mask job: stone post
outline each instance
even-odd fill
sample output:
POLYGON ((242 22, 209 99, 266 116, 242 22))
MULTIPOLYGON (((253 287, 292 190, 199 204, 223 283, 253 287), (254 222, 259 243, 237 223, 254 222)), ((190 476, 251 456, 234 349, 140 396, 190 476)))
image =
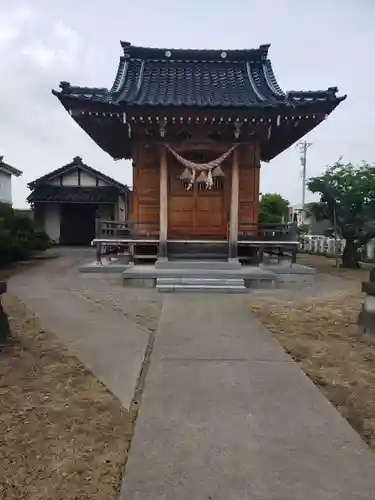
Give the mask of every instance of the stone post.
POLYGON ((375 341, 375 268, 370 271, 369 281, 362 283, 362 290, 366 295, 360 312, 358 318, 358 325, 360 329, 362 334, 375 341))

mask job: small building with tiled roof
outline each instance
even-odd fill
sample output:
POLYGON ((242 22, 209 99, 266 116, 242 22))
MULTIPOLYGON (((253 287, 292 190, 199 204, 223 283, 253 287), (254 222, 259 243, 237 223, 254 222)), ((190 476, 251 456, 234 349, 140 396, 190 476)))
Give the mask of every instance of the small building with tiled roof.
POLYGON ((123 51, 111 89, 74 86, 67 82, 61 82, 59 91, 52 91, 71 116, 101 148, 115 159, 133 159, 133 185, 131 215, 135 226, 149 236, 153 233, 159 256, 165 256, 170 241, 178 239, 184 242, 199 240, 206 245, 211 238, 226 246, 231 257, 236 255, 244 234, 258 237, 259 173, 261 161, 270 161, 320 124, 347 96, 338 96, 338 88, 333 86, 323 90, 295 91, 284 92, 276 80, 268 54, 269 44, 246 50, 192 50, 136 47, 127 42, 121 42, 123 51))
POLYGON ((3 161, 3 156, 0 156, 0 203, 6 204, 8 205, 12 205, 12 176, 19 177, 23 174, 21 171, 8 164, 3 161))
POLYGON ((84 163, 77 155, 72 162, 45 175, 28 184, 31 192, 27 200, 32 205, 36 219, 55 243, 67 245, 89 245, 95 236, 95 224, 97 219, 108 220, 125 220, 128 215, 128 196, 130 191, 128 187, 84 163))

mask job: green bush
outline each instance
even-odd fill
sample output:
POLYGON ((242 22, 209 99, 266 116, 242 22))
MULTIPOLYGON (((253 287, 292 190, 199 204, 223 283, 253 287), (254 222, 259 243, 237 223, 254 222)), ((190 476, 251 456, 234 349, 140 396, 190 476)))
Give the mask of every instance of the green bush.
POLYGON ((21 215, 17 215, 11 208, 4 206, 0 206, 0 267, 3 267, 13 262, 29 258, 33 252, 46 250, 49 246, 49 239, 45 232, 39 230, 36 226, 34 221, 28 217, 21 215))
POLYGON ((33 248, 36 251, 44 251, 48 249, 50 245, 50 240, 47 234, 43 231, 38 230, 34 233, 33 248))

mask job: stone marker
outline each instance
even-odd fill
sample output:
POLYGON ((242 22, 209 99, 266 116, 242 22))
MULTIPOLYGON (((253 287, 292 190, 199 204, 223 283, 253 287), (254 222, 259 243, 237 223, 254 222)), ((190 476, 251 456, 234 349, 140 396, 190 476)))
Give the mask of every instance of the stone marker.
POLYGON ((360 329, 362 334, 371 336, 371 337, 375 342, 375 268, 370 271, 369 281, 362 283, 362 292, 366 293, 363 305, 358 317, 358 325, 360 329))

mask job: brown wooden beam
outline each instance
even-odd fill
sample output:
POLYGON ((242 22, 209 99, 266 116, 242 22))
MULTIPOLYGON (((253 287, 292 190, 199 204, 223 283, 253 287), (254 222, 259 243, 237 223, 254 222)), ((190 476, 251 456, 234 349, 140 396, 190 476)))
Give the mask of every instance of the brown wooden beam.
POLYGON ((237 257, 238 236, 239 218, 239 169, 238 152, 238 148, 233 151, 232 168, 231 191, 230 213, 229 230, 229 255, 232 259, 237 257))
POLYGON ((159 257, 167 257, 167 247, 168 225, 168 180, 167 157, 167 151, 165 147, 161 145, 160 150, 160 220, 159 237, 160 241, 159 246, 159 257))

